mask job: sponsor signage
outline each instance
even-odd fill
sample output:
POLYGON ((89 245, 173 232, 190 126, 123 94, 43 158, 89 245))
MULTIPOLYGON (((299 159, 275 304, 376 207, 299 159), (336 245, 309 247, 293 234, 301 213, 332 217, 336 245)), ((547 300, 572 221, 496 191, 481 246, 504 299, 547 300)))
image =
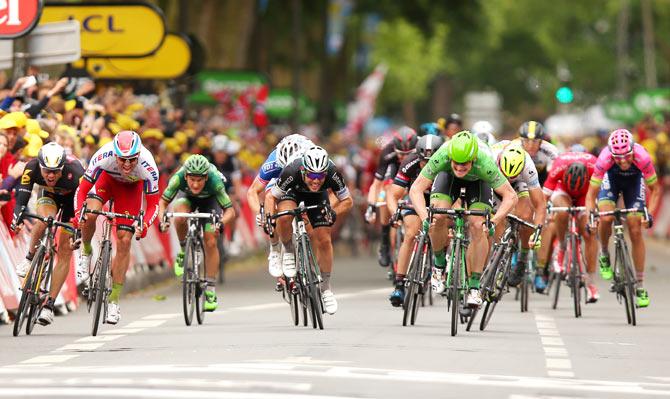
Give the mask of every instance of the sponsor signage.
POLYGON ((152 55, 140 58, 89 58, 87 64, 87 70, 94 78, 111 79, 172 79, 183 75, 187 70, 191 62, 191 51, 188 38, 177 34, 168 34, 159 50, 152 55))
POLYGON ((160 48, 166 36, 165 18, 161 10, 155 6, 144 2, 109 2, 80 4, 82 3, 53 3, 49 2, 44 8, 39 24, 72 20, 77 20, 81 27, 81 52, 83 58, 96 57, 106 58, 115 57, 144 57, 152 54, 160 48))
POLYGON ((216 95, 227 92, 232 93, 240 93, 252 88, 259 88, 269 83, 267 77, 261 73, 250 71, 219 71, 214 70, 210 71, 203 71, 197 74, 196 79, 200 88, 189 97, 189 101, 197 103, 212 104, 217 104, 216 95))
POLYGON ((10 39, 20 37, 29 33, 35 26, 39 20, 41 11, 43 6, 41 0, 0 0, 0 39, 10 39))

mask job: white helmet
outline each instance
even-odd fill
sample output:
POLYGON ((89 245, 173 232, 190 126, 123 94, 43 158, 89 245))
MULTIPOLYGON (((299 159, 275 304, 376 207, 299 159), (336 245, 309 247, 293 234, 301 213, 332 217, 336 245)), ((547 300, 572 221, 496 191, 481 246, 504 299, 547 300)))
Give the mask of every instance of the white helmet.
POLYGON ((471 131, 475 136, 489 145, 489 146, 495 144, 496 140, 493 134, 494 132, 494 127, 490 122, 483 120, 474 123, 472 127, 471 131))
POLYGON ((216 135, 213 139, 211 148, 212 152, 227 152, 229 140, 227 136, 223 135, 216 135))
POLYGON ((327 151, 321 147, 317 146, 312 146, 304 152, 302 159, 302 163, 304 168, 309 172, 319 173, 327 170, 329 163, 329 157, 327 151))
POLYGON ((51 142, 41 147, 38 153, 38 161, 41 168, 48 170, 62 170, 64 166, 66 159, 65 151, 62 146, 54 142, 51 142))
POLYGON ((303 136, 298 134, 293 134, 282 139, 277 146, 277 160, 281 167, 286 166, 298 156, 302 155, 305 149, 313 145, 310 140, 303 136))

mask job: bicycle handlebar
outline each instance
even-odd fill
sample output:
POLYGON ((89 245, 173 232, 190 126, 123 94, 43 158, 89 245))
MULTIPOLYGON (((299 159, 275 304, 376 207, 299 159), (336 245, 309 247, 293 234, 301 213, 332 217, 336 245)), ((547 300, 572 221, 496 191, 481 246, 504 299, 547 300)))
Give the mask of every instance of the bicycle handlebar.
POLYGON ((576 213, 581 212, 586 210, 586 207, 582 206, 577 206, 579 207, 551 207, 546 210, 550 213, 556 213, 561 212, 576 213))
POLYGON ((634 208, 616 209, 611 211, 607 211, 595 212, 594 216, 598 217, 609 216, 614 216, 623 215, 631 213, 644 213, 646 219, 648 216, 648 211, 646 207, 642 208, 634 208))
POLYGON ((483 216, 490 217, 490 210, 470 210, 462 208, 453 209, 449 208, 437 208, 429 207, 429 213, 436 214, 444 214, 452 216, 458 216, 456 215, 465 216, 483 216))
POLYGON ((273 221, 281 217, 289 215, 293 216, 297 216, 307 212, 308 210, 317 209, 324 209, 327 207, 323 204, 305 206, 302 202, 298 207, 291 210, 282 211, 268 217, 268 220, 273 221))
POLYGON ((506 217, 510 222, 522 225, 529 228, 530 229, 535 230, 539 227, 538 226, 528 222, 514 215, 510 214, 509 213, 506 217))
POLYGON ((54 216, 46 216, 46 217, 26 212, 25 211, 26 207, 24 206, 21 210, 18 216, 17 220, 22 220, 23 218, 27 218, 39 220, 48 225, 55 225, 66 229, 71 231, 75 231, 75 228, 70 224, 56 220, 54 216))

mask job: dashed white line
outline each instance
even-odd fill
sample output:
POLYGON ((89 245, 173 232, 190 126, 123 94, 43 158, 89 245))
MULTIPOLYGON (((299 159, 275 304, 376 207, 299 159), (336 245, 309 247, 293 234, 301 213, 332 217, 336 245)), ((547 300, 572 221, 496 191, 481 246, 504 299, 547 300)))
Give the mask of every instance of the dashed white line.
POLYGON ((91 343, 80 343, 68 344, 54 350, 54 352, 71 351, 91 351, 103 346, 106 342, 93 342, 91 343))
POLYGON ((21 362, 22 364, 45 363, 50 363, 48 364, 56 363, 60 363, 78 357, 78 355, 42 355, 44 356, 39 356, 29 359, 25 360, 21 362))
POLYGON ((125 328, 119 328, 119 329, 102 332, 102 334, 111 335, 118 334, 122 335, 127 334, 132 334, 145 330, 145 328, 127 328, 123 327, 125 328))
POLYGON ((75 342, 108 342, 122 337, 125 335, 113 335, 108 335, 88 336, 76 340, 75 342))
POLYGON ((557 328, 555 321, 551 316, 540 314, 535 314, 536 323, 545 355, 546 368, 548 376, 559 378, 573 378, 574 374, 568 352, 557 328))
POLYGON ((124 327, 125 328, 129 329, 140 328, 150 328, 157 327, 167 322, 167 320, 140 320, 132 322, 124 327))
POLYGON ((569 359, 557 358, 546 358, 546 365, 547 369, 571 369, 572 367, 571 361, 569 359))

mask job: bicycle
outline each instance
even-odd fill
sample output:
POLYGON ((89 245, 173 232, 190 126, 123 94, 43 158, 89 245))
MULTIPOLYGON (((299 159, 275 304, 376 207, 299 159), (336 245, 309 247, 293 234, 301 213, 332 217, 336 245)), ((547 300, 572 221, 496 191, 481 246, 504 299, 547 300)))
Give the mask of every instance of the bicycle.
POLYGON ((614 223, 613 227, 614 233, 615 259, 613 267, 613 281, 610 291, 616 294, 619 304, 623 299, 628 324, 636 326, 636 303, 635 286, 637 282, 634 268, 632 264, 630 253, 624 235, 624 230, 623 217, 630 213, 644 213, 645 220, 650 220, 646 206, 645 208, 637 208, 617 209, 610 211, 600 212, 590 215, 590 225, 592 226, 595 217, 614 216, 614 223))
POLYGON ((494 243, 490 256, 483 273, 481 281, 483 282, 481 290, 483 300, 486 302, 479 327, 482 332, 488 325, 498 303, 507 291, 508 293, 507 280, 511 270, 512 258, 519 249, 520 242, 519 233, 519 228, 522 226, 535 230, 535 240, 539 236, 540 230, 537 226, 526 221, 514 215, 507 215, 508 226, 505 230, 499 243, 494 243))
POLYGON ((285 216, 292 216, 294 248, 296 261, 298 266, 296 277, 291 278, 287 281, 284 275, 283 291, 284 299, 287 295, 294 325, 299 325, 299 306, 303 311, 303 325, 307 327, 307 314, 311 319, 313 328, 323 329, 323 315, 324 311, 322 302, 320 285, 321 281, 320 270, 313 251, 303 218, 307 211, 315 209, 326 210, 325 204, 305 206, 304 202, 300 202, 297 208, 279 212, 273 215, 267 215, 267 227, 270 234, 274 234, 276 219, 285 216))
POLYGON ((584 269, 583 261, 584 257, 581 244, 582 238, 578 232, 577 219, 578 215, 586 209, 581 205, 580 207, 553 207, 547 210, 550 213, 567 212, 570 216, 568 226, 568 230, 564 239, 567 241, 566 249, 563 264, 560 271, 553 270, 550 274, 549 283, 547 290, 549 293, 551 288, 555 288, 553 300, 552 304, 552 308, 556 310, 559 297, 561 281, 566 281, 570 287, 573 300, 574 313, 576 318, 580 318, 582 314, 581 305, 582 289, 584 292, 583 294, 586 298, 586 286, 583 279, 584 269))
MULTIPOLYGON (((420 298, 421 306, 425 306, 425 297, 427 292, 429 297, 429 305, 433 304, 432 292, 430 285, 431 272, 433 265, 432 249, 428 235, 420 229, 417 235, 409 262, 409 266, 404 283, 405 289, 405 296, 403 304, 403 326, 407 326, 408 320, 411 325, 414 325, 417 317, 419 300, 420 298)), ((402 210, 412 210, 413 206, 409 203, 405 201, 399 201, 397 210, 393 217, 394 220, 402 220, 402 210)))
MULTIPOLYGON (((111 233, 114 223, 114 219, 120 218, 133 220, 141 224, 144 212, 140 211, 138 216, 135 216, 107 211, 88 209, 85 202, 80 213, 79 223, 80 227, 86 214, 91 214, 104 217, 102 239, 100 243, 100 252, 94 265, 93 271, 89 273, 89 277, 87 285, 84 291, 84 295, 87 300, 87 309, 90 314, 92 306, 94 310, 92 321, 91 336, 96 336, 99 329, 101 315, 102 317, 102 324, 106 323, 108 304, 108 297, 111 292, 112 281, 111 270, 111 258, 112 248, 111 233)), ((78 229, 75 233, 75 241, 77 241, 81 233, 78 229)), ((113 201, 109 201, 109 209, 113 209, 113 201)), ((135 238, 139 240, 139 235, 135 238)))
MULTIPOLYGON (((469 243, 469 239, 466 235, 466 216, 484 216, 486 219, 486 226, 490 225, 490 214, 489 210, 470 210, 463 208, 450 209, 448 208, 435 208, 431 206, 428 208, 429 218, 431 222, 434 215, 443 214, 448 216, 454 219, 453 236, 450 242, 448 252, 447 273, 448 273, 446 282, 447 292, 447 308, 451 313, 451 336, 457 335, 459 321, 464 323, 474 316, 472 309, 467 306, 466 298, 470 288, 469 286, 466 259, 466 253, 469 243)), ((465 204, 465 189, 461 188, 460 196, 461 200, 461 204, 465 204)))
POLYGON ((177 212, 165 212, 162 223, 167 224, 170 218, 180 217, 188 219, 188 227, 184 252, 182 282, 182 297, 184 320, 187 326, 192 325, 193 315, 195 311, 198 324, 202 324, 204 320, 205 308, 205 293, 207 285, 205 265, 206 265, 206 254, 204 248, 204 230, 203 221, 210 220, 216 227, 216 229, 220 229, 220 215, 215 213, 199 213, 196 209, 193 213, 177 212))
POLYGON ((13 336, 18 336, 26 320, 26 334, 31 335, 39 315, 47 300, 50 286, 54 260, 57 252, 54 241, 56 232, 59 226, 73 232, 75 230, 71 225, 60 221, 60 212, 55 216, 44 217, 26 212, 25 205, 20 211, 17 220, 28 218, 42 221, 47 226, 39 242, 28 272, 25 278, 21 289, 22 293, 13 326, 13 336))

